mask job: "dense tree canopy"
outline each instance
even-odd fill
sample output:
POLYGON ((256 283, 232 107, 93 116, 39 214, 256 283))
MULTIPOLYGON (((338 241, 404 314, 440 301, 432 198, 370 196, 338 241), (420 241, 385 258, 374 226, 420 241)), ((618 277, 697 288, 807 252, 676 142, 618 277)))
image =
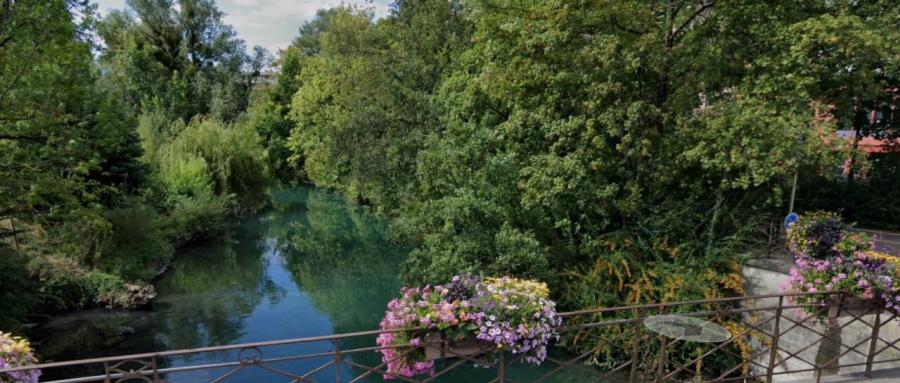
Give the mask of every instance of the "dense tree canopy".
MULTIPOLYGON (((374 22, 365 10, 339 8, 319 36, 315 53, 302 61, 289 114, 294 123, 290 137, 291 157, 311 181, 398 215, 397 232, 416 246, 403 272, 409 280, 434 282, 464 271, 532 276, 558 283, 577 306, 659 299, 672 272, 718 276, 729 275, 759 222, 781 213, 787 181, 801 168, 828 175, 841 162, 832 129, 855 122, 861 110, 885 102, 885 90, 896 85, 896 7, 880 2, 665 1, 657 2, 585 1, 526 2, 485 0, 469 2, 439 1, 397 2, 390 16, 374 22), (593 288, 589 273, 603 269, 633 280, 591 299, 580 294, 593 288), (831 107, 839 124, 815 123, 815 107, 831 107), (640 286, 641 270, 651 270, 657 281, 640 286)), ((714 276, 704 283, 682 285, 676 295, 683 298, 732 293, 738 287, 714 276)))
MULTIPOLYGON (((212 0, 128 0, 127 7, 98 19, 87 0, 0 0, 0 215, 4 224, 0 253, 13 253, 2 270, 28 270, 29 280, 45 287, 36 306, 83 307, 127 281, 145 282, 170 259, 173 247, 217 234, 228 214, 254 211, 265 205, 270 174, 286 182, 312 182, 394 217, 393 234, 413 247, 402 273, 409 282, 440 282, 463 272, 525 276, 549 281, 563 306, 579 307, 740 294, 739 255, 752 247, 758 225, 784 215, 786 189, 796 173, 833 195, 883 195, 897 184, 897 162, 875 161, 868 167, 854 149, 861 136, 895 137, 900 69, 900 5, 884 0, 851 1, 697 0, 639 1, 397 0, 386 17, 376 18, 372 9, 349 6, 320 10, 273 61, 260 47, 249 51, 212 0), (855 132, 847 143, 834 137, 836 128, 855 132), (850 166, 846 177, 835 177, 846 158, 850 166), (90 292, 72 298, 70 291, 90 292)), ((893 212, 866 207, 890 222, 893 212)))
POLYGON ((131 1, 128 8, 98 20, 94 6, 83 0, 0 0, 0 179, 0 251, 4 256, 0 280, 21 281, 2 289, 0 307, 13 307, 0 311, 0 324, 6 326, 32 315, 101 304, 130 305, 124 282, 146 283, 172 256, 172 246, 213 233, 227 213, 257 209, 265 203, 266 173, 263 152, 253 129, 232 123, 247 108, 252 80, 263 64, 264 51, 248 52, 211 1, 180 1, 177 10, 173 1, 131 1), (179 190, 171 185, 192 185, 179 190), (197 192, 207 186, 209 194, 197 192))
POLYGON ((211 0, 128 0, 129 9, 112 11, 98 26, 98 32, 105 45, 101 59, 108 71, 110 81, 114 82, 134 108, 150 108, 165 111, 169 117, 187 119, 198 114, 209 114, 225 121, 234 120, 247 106, 253 77, 258 74, 265 62, 265 53, 257 48, 252 56, 246 52, 243 40, 239 39, 232 27, 222 21, 223 15, 211 0))

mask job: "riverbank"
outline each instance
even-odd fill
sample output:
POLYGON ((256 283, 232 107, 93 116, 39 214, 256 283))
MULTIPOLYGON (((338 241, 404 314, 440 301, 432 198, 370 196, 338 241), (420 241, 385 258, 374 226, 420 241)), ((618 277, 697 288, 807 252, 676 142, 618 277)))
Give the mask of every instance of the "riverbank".
MULTIPOLYGON (((273 190, 271 207, 259 213, 248 215, 225 226, 221 238, 180 249, 171 270, 156 283, 158 297, 146 307, 136 310, 98 309, 78 311, 55 317, 33 329, 30 335, 44 362, 181 348, 188 348, 356 331, 377 327, 386 304, 400 288, 398 271, 409 250, 391 243, 386 234, 387 220, 329 193, 306 186, 273 190)), ((89 372, 72 369, 71 374, 89 372)), ((210 361, 225 357, 212 355, 210 361)))

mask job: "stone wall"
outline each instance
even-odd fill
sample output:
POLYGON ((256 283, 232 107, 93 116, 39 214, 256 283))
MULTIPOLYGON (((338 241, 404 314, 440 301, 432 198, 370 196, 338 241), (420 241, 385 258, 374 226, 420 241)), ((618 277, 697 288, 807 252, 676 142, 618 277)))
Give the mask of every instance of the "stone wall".
MULTIPOLYGON (((783 382, 815 378, 815 372, 808 371, 814 368, 810 363, 822 364, 840 355, 839 363, 827 367, 822 375, 842 375, 863 372, 871 344, 872 326, 876 321, 874 309, 866 310, 861 309, 852 311, 858 315, 862 315, 858 321, 846 313, 831 312, 838 317, 830 326, 815 319, 807 319, 802 323, 810 329, 797 326, 791 320, 781 319, 779 345, 783 350, 776 355, 775 372, 792 372, 775 376, 774 381, 783 382), (849 350, 848 346, 856 346, 856 351, 849 350)), ((781 287, 786 280, 793 261, 785 256, 751 260, 743 269, 747 296, 777 294, 781 293, 781 287)), ((893 342, 900 339, 900 321, 895 319, 881 326, 879 337, 885 340, 877 342, 876 350, 884 350, 875 357, 874 361, 900 360, 900 343, 891 348, 885 341, 893 342)), ((753 367, 757 373, 765 374, 771 353, 767 352, 755 359, 753 367)), ((900 361, 874 364, 873 371, 900 367, 900 361)), ((753 323, 760 323, 774 316, 774 311, 745 319, 753 323)), ((759 307, 776 306, 779 298, 768 298, 754 302, 759 307)), ((803 315, 798 309, 784 311, 786 317, 799 322, 803 315)), ((774 320, 760 327, 769 334, 774 330, 774 320)), ((889 319, 891 315, 883 313, 880 317, 881 322, 889 319)), ((767 339, 756 345, 761 349, 767 339)))

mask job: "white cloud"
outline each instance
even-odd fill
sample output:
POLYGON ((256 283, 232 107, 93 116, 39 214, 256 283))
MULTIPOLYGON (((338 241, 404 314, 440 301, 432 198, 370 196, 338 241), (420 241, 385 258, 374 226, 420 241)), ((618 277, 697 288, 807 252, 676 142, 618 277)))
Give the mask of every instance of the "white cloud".
MULTIPOLYGON (((352 0, 348 1, 334 0, 217 0, 218 7, 226 14, 225 22, 232 25, 238 33, 247 43, 248 47, 259 45, 274 53, 279 49, 286 47, 297 34, 299 26, 314 17, 318 9, 333 7, 342 4, 355 4, 374 8, 377 17, 386 16, 391 0, 352 0)), ((109 10, 125 8, 125 0, 98 0, 102 14, 106 14, 109 10)))

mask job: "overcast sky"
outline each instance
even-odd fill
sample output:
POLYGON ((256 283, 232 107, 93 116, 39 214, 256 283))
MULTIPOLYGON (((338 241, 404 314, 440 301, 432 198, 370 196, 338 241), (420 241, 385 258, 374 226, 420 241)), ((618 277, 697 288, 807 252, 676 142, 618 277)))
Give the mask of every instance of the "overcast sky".
MULTIPOLYGON (((241 37, 246 41, 248 46, 261 45, 272 53, 276 53, 278 49, 286 47, 297 34, 298 28, 302 23, 313 17, 319 8, 326 8, 342 4, 340 0, 217 0, 218 7, 226 14, 225 21, 234 27, 241 37)), ((358 4, 374 7, 377 16, 383 16, 387 13, 388 7, 392 0, 346 0, 342 3, 358 4)), ((96 0, 99 4, 99 10, 102 15, 107 14, 110 9, 121 9, 125 7, 125 0, 96 0)))

